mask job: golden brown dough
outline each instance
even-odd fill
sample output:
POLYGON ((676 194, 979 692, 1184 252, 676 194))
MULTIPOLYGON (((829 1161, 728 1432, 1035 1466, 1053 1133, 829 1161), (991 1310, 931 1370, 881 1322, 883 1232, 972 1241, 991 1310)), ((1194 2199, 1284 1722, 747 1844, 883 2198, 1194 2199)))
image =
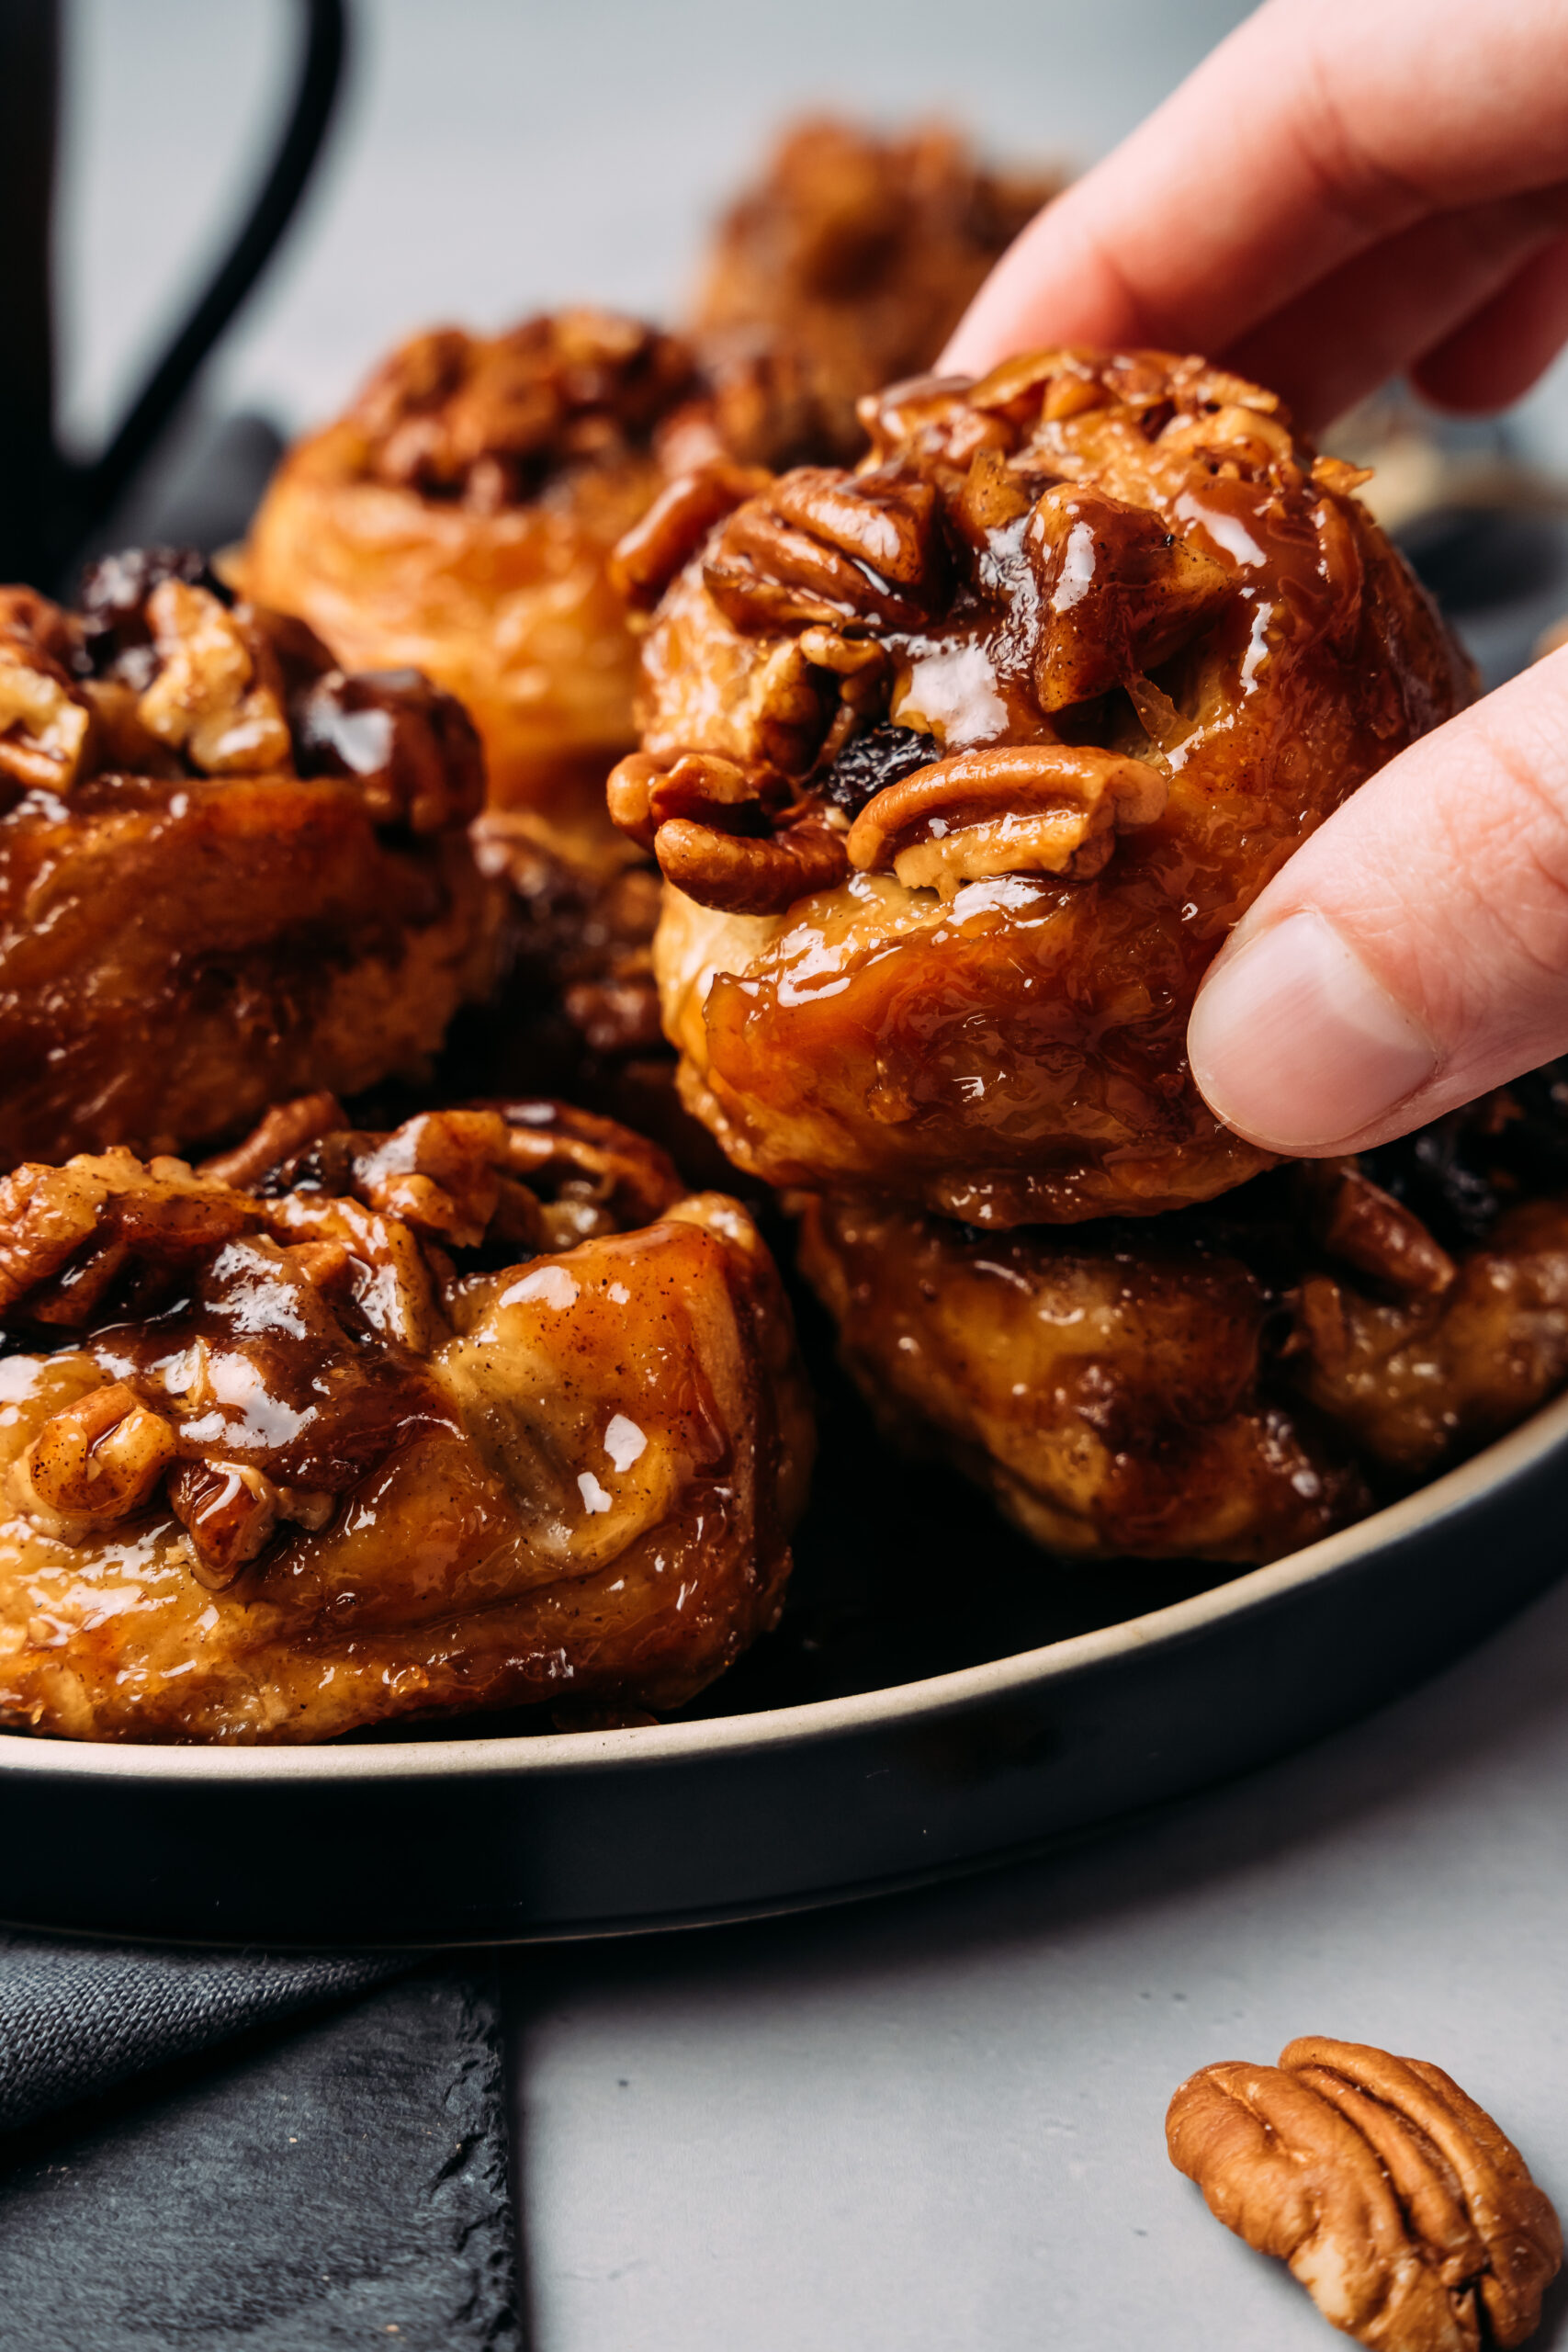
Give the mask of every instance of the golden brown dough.
POLYGON ((236 1133, 276 1097, 321 1085, 348 1092, 424 1066, 459 1005, 486 992, 494 974, 503 902, 476 870, 466 831, 483 790, 479 746, 458 706, 414 673, 346 677, 305 628, 245 606, 230 610, 193 559, 156 551, 106 559, 87 582, 84 612, 69 613, 25 589, 0 590, 0 1164, 128 1141, 165 1148, 236 1133))
POLYGON ((1061 1554, 1267 1561, 1347 1522, 1515 1427, 1568 1383, 1568 1137, 1556 1065, 1442 1124, 1360 1160, 1316 1163, 1263 1177, 1213 1206, 1156 1220, 987 1233, 911 1209, 815 1198, 803 1207, 800 1265, 834 1318, 844 1363, 890 1434, 918 1456, 935 1443, 1043 1546, 1061 1554))
POLYGON ((1189 1077, 1184 1030, 1199 978, 1230 928, 1298 842, 1371 774, 1467 698, 1470 671, 1419 585, 1352 494, 1357 475, 1300 440, 1274 395, 1191 358, 1058 350, 1011 360, 981 382, 904 386, 870 409, 874 449, 858 473, 800 468, 664 550, 676 572, 644 645, 644 748, 611 776, 610 808, 631 838, 653 845, 671 888, 656 952, 667 1031, 682 1050, 685 1095, 739 1166, 775 1182, 893 1194, 985 1226, 1159 1212, 1234 1186, 1265 1161, 1213 1118, 1189 1077))
POLYGON ((719 330, 743 349, 751 338, 791 354, 821 420, 824 454, 852 463, 865 445, 855 405, 862 396, 931 366, 968 302, 1003 250, 1062 185, 1055 174, 987 169, 951 127, 936 121, 889 138, 853 122, 820 116, 799 121, 784 131, 758 180, 726 212, 707 260, 694 315, 710 344, 719 330))
POLYGON ((0 1185, 0 1721, 77 1738, 242 1742, 316 1740, 374 1723, 547 1702, 576 1718, 678 1705, 710 1680, 777 1614, 813 1442, 787 1306, 750 1219, 722 1194, 686 1195, 658 1149, 605 1121, 543 1101, 506 1102, 421 1115, 389 1135, 350 1132, 329 1098, 278 1112, 265 1134, 209 1171, 120 1152, 19 1169, 0 1185))
POLYGON ((839 1327, 841 1358, 890 1437, 918 1459, 935 1446, 989 1491, 1005 1514, 1044 1548, 1063 1555, 1262 1562, 1297 1548, 1368 1508, 1367 1488, 1341 1445, 1263 1387, 1264 1337, 1273 1304, 1267 1289, 1238 1259, 1162 1238, 1158 1227, 1023 1230, 989 1236, 908 1209, 812 1200, 803 1216, 800 1265, 839 1327))
POLYGON ((592 311, 567 311, 488 339, 445 328, 418 336, 389 356, 343 418, 299 444, 285 458, 256 517, 238 573, 249 594, 306 619, 348 667, 417 666, 465 704, 483 740, 492 805, 528 808, 553 820, 567 848, 580 844, 605 767, 627 742, 636 657, 618 599, 604 575, 607 551, 645 511, 661 481, 650 437, 655 422, 687 388, 692 362, 683 345, 632 322, 592 311))
POLYGON ((247 594, 306 619, 347 667, 416 666, 465 704, 485 745, 491 807, 525 819, 535 842, 600 876, 626 859, 604 819, 603 786, 606 768, 632 743, 637 652, 607 562, 612 548, 644 514, 667 479, 667 444, 682 466, 719 459, 726 449, 773 456, 799 439, 764 365, 729 364, 719 384, 704 375, 686 342, 616 314, 580 308, 536 317, 494 338, 445 327, 419 335, 389 355, 344 417, 297 445, 281 463, 234 570, 247 594))

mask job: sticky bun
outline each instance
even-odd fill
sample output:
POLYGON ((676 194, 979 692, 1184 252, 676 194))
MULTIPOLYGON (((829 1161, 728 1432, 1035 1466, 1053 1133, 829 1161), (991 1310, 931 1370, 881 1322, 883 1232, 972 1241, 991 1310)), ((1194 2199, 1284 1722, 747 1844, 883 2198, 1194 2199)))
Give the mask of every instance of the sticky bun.
POLYGON ((679 1704, 713 1679, 777 1613, 812 1443, 787 1306, 750 1217, 723 1195, 687 1196, 660 1151, 623 1128, 546 1101, 492 1102, 417 1116, 389 1134, 355 1132, 329 1096, 277 1107, 247 1143, 205 1168, 120 1151, 19 1168, 0 1185, 0 1721, 73 1737, 162 1741, 306 1741, 409 1718, 547 1703, 578 1721, 679 1704))
POLYGON ((1556 1066, 1365 1159, 1306 1164, 1265 1174, 1215 1204, 1156 1220, 986 1233, 908 1208, 813 1199, 804 1206, 801 1263, 836 1321, 846 1365, 895 1441, 928 1453, 933 1444, 985 1486, 1025 1532, 1058 1554, 1262 1561, 1280 1555, 1417 1484, 1517 1424, 1568 1381, 1568 1084, 1556 1066))
POLYGON ((532 318, 494 338, 448 328, 420 334, 390 355, 343 417, 299 444, 283 460, 234 566, 235 579, 258 601, 304 617, 346 667, 414 665, 463 702, 484 741, 491 810, 525 818, 521 836, 600 875, 614 868, 619 845, 604 821, 605 769, 634 741, 635 647, 608 556, 663 487, 668 469, 796 447, 796 425, 778 410, 766 368, 733 363, 710 381, 685 341, 618 315, 580 308, 532 318))
POLYGON ((818 419, 824 454, 852 463, 865 447, 855 404, 863 395, 931 367, 992 265, 1062 184, 1055 174, 988 170, 951 127, 934 122, 893 138, 833 118, 811 118, 786 129, 759 178, 726 212, 706 260, 694 317, 710 351, 769 348, 789 356, 818 419))
POLYGON ((268 1102, 312 1086, 355 1091, 426 1062, 458 1005, 490 987, 502 917, 500 894, 477 873, 467 831, 483 791, 479 747, 459 706, 412 671, 346 674, 301 625, 228 600, 191 556, 154 549, 105 559, 87 578, 81 611, 65 610, 25 588, 0 592, 0 1165, 130 1141, 163 1150, 241 1132, 268 1102))
POLYGON ((1218 1125, 1190 1080, 1184 1031, 1200 977, 1229 929, 1300 841, 1371 773, 1459 707, 1472 689, 1469 667, 1415 579, 1354 496, 1355 471, 1313 454, 1272 394, 1194 358, 1057 350, 1014 359, 980 382, 922 380, 867 403, 874 449, 858 471, 796 468, 713 520, 714 476, 672 484, 621 553, 634 592, 658 609, 644 644, 643 745, 611 775, 610 809, 630 836, 651 846, 671 886, 655 951, 667 1032, 682 1049, 685 1094, 739 1166, 774 1182, 900 1198, 985 1227, 1159 1212, 1213 1196, 1258 1171, 1263 1155, 1218 1125))

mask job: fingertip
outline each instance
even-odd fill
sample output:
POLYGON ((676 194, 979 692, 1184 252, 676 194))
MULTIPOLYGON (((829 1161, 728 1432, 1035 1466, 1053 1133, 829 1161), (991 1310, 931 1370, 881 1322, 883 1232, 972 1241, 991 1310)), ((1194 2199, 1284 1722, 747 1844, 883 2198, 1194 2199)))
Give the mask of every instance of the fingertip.
POLYGON ((1342 1147, 1381 1122, 1435 1076, 1439 1056, 1418 1019, 1394 999, 1321 912, 1303 907, 1240 943, 1213 967, 1201 989, 1190 1020, 1187 1046, 1193 1078, 1209 1106, 1226 1126, 1264 1148, 1289 1156, 1310 1156, 1342 1147))

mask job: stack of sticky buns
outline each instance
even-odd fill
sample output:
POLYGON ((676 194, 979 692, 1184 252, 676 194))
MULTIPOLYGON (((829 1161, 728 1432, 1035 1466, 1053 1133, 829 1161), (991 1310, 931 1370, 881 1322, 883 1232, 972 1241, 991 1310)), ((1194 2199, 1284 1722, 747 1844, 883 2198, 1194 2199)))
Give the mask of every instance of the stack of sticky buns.
POLYGON ((1339 463, 1313 450, 1270 392, 1200 361, 1156 352, 1039 351, 975 383, 917 375, 1047 184, 985 173, 946 132, 888 140, 807 124, 726 220, 684 334, 578 309, 488 338, 443 328, 397 351, 345 414, 287 457, 245 546, 217 568, 164 550, 100 565, 74 612, 18 589, 0 600, 0 1087, 5 1524, 0 1532, 0 1716, 42 1732, 113 1738, 310 1739, 404 1717, 515 1710, 566 1724, 634 1723, 685 1702, 779 1615, 813 1442, 790 1313, 754 1217, 775 1187, 846 1367, 894 1444, 947 1457, 1051 1554, 1254 1563, 1311 1542, 1517 1420, 1568 1377, 1568 1127, 1551 1071, 1371 1159, 1277 1167, 1213 1117, 1186 1068, 1186 1016, 1223 936, 1309 830, 1472 691, 1465 661, 1339 463))

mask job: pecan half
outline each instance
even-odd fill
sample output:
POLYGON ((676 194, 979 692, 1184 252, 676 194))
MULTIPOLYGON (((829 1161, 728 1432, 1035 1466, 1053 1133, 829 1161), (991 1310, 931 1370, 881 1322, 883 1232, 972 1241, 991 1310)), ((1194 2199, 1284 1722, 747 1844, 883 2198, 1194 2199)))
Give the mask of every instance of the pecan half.
POLYGON ((660 825, 655 839, 656 854, 666 879, 703 905, 730 913, 762 915, 781 913, 804 896, 838 887, 849 873, 844 834, 818 809, 809 807, 766 838, 745 838, 683 818, 660 825))
POLYGON ((1439 2067, 1354 2043, 1308 2036, 1288 2044, 1276 2067, 1231 2063, 1206 2066, 1176 2091, 1166 2120, 1170 2160, 1199 2186, 1213 2213, 1255 2249, 1283 2258, 1331 2324, 1381 2352, 1471 2352, 1519 2346, 1539 2324, 1541 2291, 1562 2265, 1562 2239, 1555 2211, 1499 2127, 1439 2067))
POLYGON ((1101 870, 1111 852, 1115 831, 1150 825, 1163 813, 1169 790, 1166 779, 1144 763, 1095 748, 1043 744, 995 747, 964 752, 919 770, 878 792, 856 819, 848 837, 848 862, 863 872, 890 868, 907 888, 934 887, 949 898, 966 881, 1006 873, 1043 872, 1080 881, 1101 870))
POLYGON ((830 468, 800 468, 779 477, 765 494, 747 502, 725 524, 704 567, 704 580, 715 602, 738 629, 755 631, 873 623, 881 628, 913 627, 928 604, 936 556, 934 490, 923 482, 875 473, 852 476, 830 468))
POLYGON ((718 459, 673 478, 646 514, 615 545, 605 567, 612 586, 636 610, 649 611, 716 525, 767 485, 770 477, 762 470, 718 459))

